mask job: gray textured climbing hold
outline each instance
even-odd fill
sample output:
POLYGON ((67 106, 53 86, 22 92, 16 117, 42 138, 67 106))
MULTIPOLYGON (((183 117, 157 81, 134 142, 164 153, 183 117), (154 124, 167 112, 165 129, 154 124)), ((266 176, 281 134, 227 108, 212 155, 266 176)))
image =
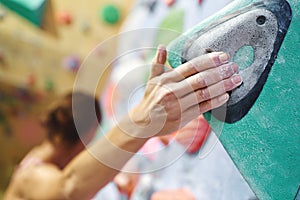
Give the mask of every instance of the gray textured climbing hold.
POLYGON ((200 30, 187 41, 184 46, 182 52, 182 58, 181 62, 184 63, 200 55, 213 51, 223 51, 228 53, 232 60, 238 50, 246 46, 251 46, 254 50, 254 58, 252 64, 239 72, 243 79, 243 84, 238 88, 232 91, 230 98, 227 104, 220 108, 213 110, 212 113, 217 119, 230 123, 234 123, 244 117, 248 112, 258 97, 268 77, 268 75, 275 60, 288 28, 292 17, 291 9, 288 3, 284 0, 266 0, 255 3, 217 21, 207 27, 200 30))

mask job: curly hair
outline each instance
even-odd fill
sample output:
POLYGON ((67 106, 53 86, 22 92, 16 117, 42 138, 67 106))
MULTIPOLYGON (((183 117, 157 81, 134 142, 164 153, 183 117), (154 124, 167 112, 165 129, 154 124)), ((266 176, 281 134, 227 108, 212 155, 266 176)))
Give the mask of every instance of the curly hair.
POLYGON ((53 103, 42 118, 42 125, 46 128, 47 132, 47 136, 49 140, 53 142, 54 139, 58 137, 61 140, 66 144, 71 145, 75 144, 82 138, 87 137, 86 135, 91 128, 98 122, 100 124, 102 120, 101 112, 98 99, 94 97, 85 93, 77 91, 68 93, 53 103), (95 109, 92 113, 88 108, 94 104, 95 109))

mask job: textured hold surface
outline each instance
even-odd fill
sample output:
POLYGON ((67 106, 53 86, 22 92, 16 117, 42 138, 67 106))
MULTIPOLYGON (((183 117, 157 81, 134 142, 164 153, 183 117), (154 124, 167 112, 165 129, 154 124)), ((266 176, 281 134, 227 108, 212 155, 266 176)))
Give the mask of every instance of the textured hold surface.
MULTIPOLYGON (((224 124, 223 130, 219 130, 220 140, 244 177, 259 199, 270 200, 294 199, 296 194, 300 179, 300 171, 299 167, 300 159, 300 141, 299 114, 300 84, 299 80, 300 72, 299 64, 300 54, 300 37, 299 33, 300 27, 300 1, 288 0, 293 12, 293 17, 290 27, 279 52, 275 63, 272 68, 267 81, 258 99, 245 117, 239 121, 233 124, 224 124)), ((172 53, 169 57, 169 62, 175 67, 181 63, 181 52, 186 41, 204 27, 230 13, 257 1, 253 0, 236 0, 222 11, 209 18, 198 26, 187 33, 179 40, 175 41, 172 45, 168 47, 172 53)), ((212 124, 214 131, 218 124, 212 124)))
POLYGON ((253 63, 254 59, 254 48, 251 46, 243 46, 234 54, 233 58, 233 62, 235 62, 239 67, 239 71, 241 71, 245 69, 251 65, 253 63))
POLYGON ((182 53, 182 63, 190 60, 209 51, 223 51, 228 53, 232 59, 238 50, 246 46, 251 46, 254 50, 254 59, 251 65, 239 72, 243 80, 243 84, 238 88, 232 91, 230 98, 226 106, 226 115, 222 113, 225 110, 222 108, 216 109, 211 113, 220 120, 225 121, 229 123, 233 123, 245 116, 259 95, 267 78, 283 39, 289 26, 291 17, 291 11, 288 4, 265 4, 259 3, 240 10, 213 23, 209 26, 200 30, 188 40, 184 46, 182 53), (284 16, 280 13, 285 13, 284 16))

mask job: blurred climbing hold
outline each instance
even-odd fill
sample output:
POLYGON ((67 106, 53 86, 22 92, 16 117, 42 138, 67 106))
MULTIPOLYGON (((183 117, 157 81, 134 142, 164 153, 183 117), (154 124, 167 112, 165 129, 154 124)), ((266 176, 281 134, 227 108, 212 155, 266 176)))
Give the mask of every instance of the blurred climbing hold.
POLYGON ((56 21, 61 24, 67 25, 71 24, 73 20, 72 16, 69 12, 65 11, 61 11, 57 13, 56 14, 56 21))
POLYGON ((47 79, 44 84, 44 89, 47 91, 53 91, 54 87, 54 84, 52 80, 51 79, 47 79))
POLYGON ((74 55, 70 56, 68 56, 64 59, 63 63, 63 67, 67 70, 73 72, 77 72, 80 66, 81 62, 79 57, 74 55))
POLYGON ((32 74, 30 74, 27 76, 26 81, 27 86, 34 86, 36 82, 36 78, 34 74, 30 73, 32 74))
POLYGON ((115 24, 119 21, 120 17, 120 12, 118 8, 114 5, 113 4, 109 4, 105 6, 101 9, 100 14, 101 19, 105 22, 109 24, 115 24))
POLYGON ((83 21, 80 26, 80 30, 82 33, 86 33, 90 31, 91 27, 90 25, 87 21, 83 21))

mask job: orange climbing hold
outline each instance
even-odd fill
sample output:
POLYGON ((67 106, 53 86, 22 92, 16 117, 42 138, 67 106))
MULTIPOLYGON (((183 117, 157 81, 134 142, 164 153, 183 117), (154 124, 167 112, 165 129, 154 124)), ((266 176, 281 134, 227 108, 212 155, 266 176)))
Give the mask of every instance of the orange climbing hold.
POLYGON ((56 16, 56 21, 61 24, 67 25, 71 24, 73 20, 71 14, 69 12, 65 11, 61 11, 57 13, 56 16))

